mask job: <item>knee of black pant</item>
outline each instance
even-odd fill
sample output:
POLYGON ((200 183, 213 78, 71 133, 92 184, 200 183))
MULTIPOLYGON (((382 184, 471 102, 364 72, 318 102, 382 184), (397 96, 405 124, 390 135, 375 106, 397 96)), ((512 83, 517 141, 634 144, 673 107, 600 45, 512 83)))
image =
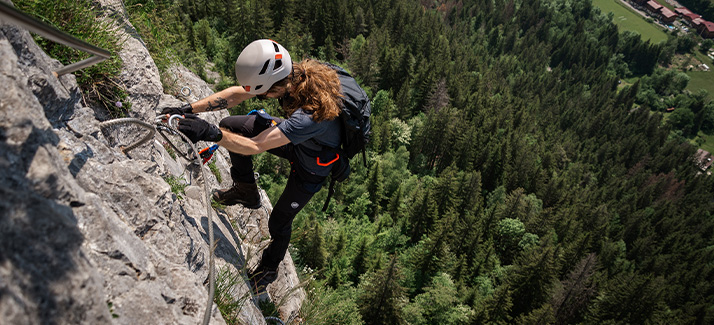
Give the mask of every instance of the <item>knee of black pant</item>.
POLYGON ((291 235, 292 221, 293 217, 284 214, 278 213, 274 210, 269 220, 268 225, 269 231, 272 238, 289 236, 291 235))
POLYGON ((228 121, 230 117, 231 116, 224 118, 219 122, 219 127, 222 128, 232 130, 232 129, 229 124, 228 121))
POLYGON ((290 224, 271 227, 269 224, 269 232, 272 239, 275 240, 284 239, 289 240, 291 236, 292 227, 292 223, 288 223, 290 224))

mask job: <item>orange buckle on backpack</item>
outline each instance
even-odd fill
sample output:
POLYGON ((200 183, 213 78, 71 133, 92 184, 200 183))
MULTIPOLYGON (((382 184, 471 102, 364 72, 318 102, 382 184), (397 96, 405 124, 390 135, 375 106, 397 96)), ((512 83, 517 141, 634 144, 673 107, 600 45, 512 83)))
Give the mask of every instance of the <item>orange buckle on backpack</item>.
POLYGON ((335 162, 340 158, 339 154, 336 154, 336 158, 331 161, 330 161, 326 163, 321 163, 319 157, 317 157, 317 164, 320 166, 328 166, 335 162))

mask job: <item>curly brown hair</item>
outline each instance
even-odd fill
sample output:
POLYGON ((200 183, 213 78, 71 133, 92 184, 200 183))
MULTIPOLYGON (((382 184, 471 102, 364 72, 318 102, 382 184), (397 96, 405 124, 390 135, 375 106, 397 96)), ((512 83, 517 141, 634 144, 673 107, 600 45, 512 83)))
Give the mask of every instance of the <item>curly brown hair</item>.
POLYGON ((298 108, 313 112, 312 117, 313 121, 318 122, 335 119, 340 113, 343 96, 341 92, 341 85, 336 71, 329 67, 316 61, 310 59, 306 59, 296 64, 293 64, 293 73, 287 78, 291 100, 285 103, 284 109, 288 117, 292 115, 298 108))

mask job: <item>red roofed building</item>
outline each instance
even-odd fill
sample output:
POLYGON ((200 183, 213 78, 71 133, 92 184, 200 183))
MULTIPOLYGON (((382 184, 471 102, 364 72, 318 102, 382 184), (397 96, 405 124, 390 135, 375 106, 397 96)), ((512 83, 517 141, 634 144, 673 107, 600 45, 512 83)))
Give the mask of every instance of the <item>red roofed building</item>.
POLYGON ((696 18, 691 21, 690 24, 693 28, 698 29, 700 28, 700 25, 706 20, 704 20, 700 18, 696 18))
POLYGON ((653 0, 646 2, 645 8, 650 11, 651 14, 657 14, 659 11, 663 6, 661 5, 657 2, 653 0))
POLYGON ((700 19, 700 23, 697 27, 697 30, 702 37, 705 38, 714 38, 714 23, 704 20, 700 19))
POLYGON ((691 24, 694 20, 699 19, 701 16, 697 14, 691 13, 689 14, 685 14, 683 17, 685 20, 691 24))
POLYGON ((680 7, 675 9, 675 12, 681 16, 684 16, 688 14, 694 14, 690 10, 684 7, 680 7))
POLYGON ((660 16, 662 21, 666 23, 673 23, 675 20, 677 16, 674 12, 669 9, 665 7, 662 7, 660 11, 660 16))

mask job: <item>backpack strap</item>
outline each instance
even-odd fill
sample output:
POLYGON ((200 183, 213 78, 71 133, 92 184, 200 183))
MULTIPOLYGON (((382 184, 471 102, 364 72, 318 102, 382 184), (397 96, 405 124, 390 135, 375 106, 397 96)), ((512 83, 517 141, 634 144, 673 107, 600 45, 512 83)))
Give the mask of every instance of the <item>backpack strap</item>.
POLYGON ((333 177, 332 176, 330 183, 328 191, 328 195, 325 202, 323 207, 322 210, 324 212, 326 211, 329 205, 329 203, 335 191, 334 192, 334 188, 336 181, 337 180, 333 177))
POLYGON ((330 177, 331 178, 327 197, 324 205, 322 211, 325 212, 329 205, 330 200, 335 192, 335 186, 336 182, 342 182, 346 180, 349 176, 351 172, 349 161, 344 152, 344 151, 338 148, 331 148, 330 150, 334 152, 338 155, 338 159, 337 159, 331 164, 332 166, 330 177))

